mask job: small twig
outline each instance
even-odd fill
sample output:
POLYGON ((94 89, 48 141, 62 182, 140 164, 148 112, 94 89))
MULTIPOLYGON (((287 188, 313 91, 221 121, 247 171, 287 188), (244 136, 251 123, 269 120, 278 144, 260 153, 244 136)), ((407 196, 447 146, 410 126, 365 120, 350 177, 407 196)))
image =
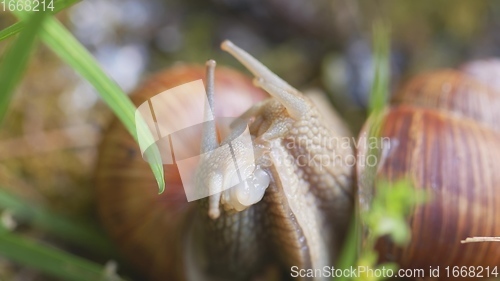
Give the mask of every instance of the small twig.
POLYGON ((484 242, 500 242, 500 237, 469 237, 464 240, 461 241, 461 243, 467 243, 484 242))

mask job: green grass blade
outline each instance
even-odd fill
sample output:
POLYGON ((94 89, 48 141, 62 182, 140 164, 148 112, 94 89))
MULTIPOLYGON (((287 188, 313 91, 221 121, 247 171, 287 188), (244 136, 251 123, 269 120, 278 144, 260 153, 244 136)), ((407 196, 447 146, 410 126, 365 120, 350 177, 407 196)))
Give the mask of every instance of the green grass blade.
POLYGON ((47 245, 24 238, 4 230, 3 232, 0 232, 0 256, 21 264, 31 267, 58 278, 69 281, 110 280, 124 280, 117 277, 112 279, 106 276, 104 267, 100 265, 47 245))
POLYGON ((28 62, 29 56, 37 35, 41 28, 42 23, 45 17, 45 13, 40 12, 35 14, 27 20, 26 27, 16 40, 5 53, 0 64, 0 124, 1 124, 5 115, 11 100, 15 87, 20 80, 28 62))
MULTIPOLYGON (((0 41, 1 41, 10 37, 18 33, 22 30, 23 30, 25 26, 25 22, 21 21, 13 24, 12 25, 7 27, 0 31, 0 41)), ((80 1, 78 0, 58 0, 54 1, 54 11, 50 13, 55 14, 65 9, 78 2, 80 1)))
MULTIPOLYGON (((375 23, 373 45, 374 76, 370 96, 369 111, 370 115, 367 121, 369 130, 368 135, 365 141, 376 139, 379 142, 377 147, 382 147, 379 131, 389 92, 389 30, 382 22, 375 23)), ((376 256, 373 245, 368 245, 365 235, 368 225, 362 221, 362 217, 366 216, 366 212, 371 212, 365 206, 361 206, 360 201, 356 199, 356 205, 354 217, 347 236, 344 247, 339 259, 339 268, 349 268, 351 265, 355 267, 361 263, 365 262, 366 256, 376 256)), ((369 178, 365 175, 373 175, 373 178, 369 179, 365 184, 367 188, 373 187, 373 183, 376 173, 376 167, 373 167, 367 163, 363 163, 365 171, 364 170, 363 180, 369 178)), ((365 161, 372 155, 379 157, 379 151, 367 143, 362 145, 367 145, 368 149, 365 161)), ((344 276, 338 279, 342 281, 351 280, 357 279, 344 276)), ((376 264, 370 264, 373 268, 376 264)))
POLYGON ((34 227, 43 230, 52 235, 64 241, 89 250, 95 253, 99 253, 105 255, 114 255, 115 250, 111 246, 109 240, 105 238, 104 234, 98 231, 95 226, 63 216, 54 213, 46 209, 24 201, 8 193, 0 186, 0 208, 12 214, 16 220, 28 223, 34 227))
MULTIPOLYGON (((357 232, 358 230, 358 221, 353 217, 347 232, 348 234, 345 240, 340 253, 338 261, 335 268, 344 269, 349 269, 351 266, 355 268, 357 262, 358 254, 357 248, 359 247, 359 242, 360 238, 357 232)), ((346 281, 351 280, 351 277, 345 275, 341 275, 334 280, 341 281, 346 281)))
POLYGON ((22 30, 23 30, 25 26, 25 22, 17 22, 0 31, 0 41, 1 41, 10 37, 18 33, 22 30))
POLYGON ((374 26, 374 37, 373 41, 374 51, 374 75, 370 97, 370 114, 380 114, 385 107, 388 99, 389 93, 390 70, 389 49, 390 40, 389 36, 390 36, 389 28, 382 22, 377 22, 374 26))
MULTIPOLYGON (((101 97, 113 111, 137 142, 139 136, 144 139, 153 139, 150 131, 144 126, 138 126, 139 134, 136 133, 135 118, 135 112, 136 108, 126 94, 120 88, 116 83, 112 81, 100 67, 94 58, 59 21, 51 17, 45 21, 42 31, 40 33, 41 39, 63 60, 95 87, 101 97)), ((157 147, 153 147, 153 152, 148 158, 150 165, 159 187, 159 192, 162 193, 165 189, 163 166, 157 147)), ((23 18, 27 15, 24 13, 16 13, 16 16, 23 18)))

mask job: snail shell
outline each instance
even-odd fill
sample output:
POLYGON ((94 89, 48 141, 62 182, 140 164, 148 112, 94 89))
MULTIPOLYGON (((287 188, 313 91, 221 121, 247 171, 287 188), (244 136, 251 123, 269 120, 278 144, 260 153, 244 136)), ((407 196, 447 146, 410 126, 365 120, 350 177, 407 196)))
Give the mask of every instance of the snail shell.
MULTIPOLYGON (((176 165, 164 165, 166 189, 162 195, 157 195, 157 184, 147 163, 143 160, 139 147, 118 119, 115 118, 105 133, 99 151, 100 153, 96 171, 96 195, 99 215, 104 226, 128 260, 147 276, 155 280, 186 280, 183 257, 185 250, 186 233, 196 208, 195 204, 188 204, 176 165)), ((239 116, 252 105, 267 97, 264 92, 254 87, 250 79, 236 71, 228 68, 219 67, 216 72, 216 99, 220 104, 215 111, 218 116, 239 116)), ((198 79, 205 79, 205 70, 204 66, 178 65, 151 77, 131 94, 131 99, 137 106, 163 91, 198 79)), ((191 110, 188 106, 183 110, 191 110)))
MULTIPOLYGON (((384 117, 380 136, 390 138, 390 144, 384 148, 376 178, 392 182, 403 178, 411 180, 415 188, 424 190, 432 196, 430 202, 416 207, 409 219, 412 241, 405 247, 397 247, 387 238, 380 239, 377 247, 383 260, 396 261, 404 268, 414 268, 427 270, 430 266, 440 266, 440 279, 446 279, 445 266, 498 266, 500 262, 500 243, 480 243, 460 244, 467 237, 500 235, 500 174, 497 167, 500 156, 500 92, 497 86, 483 83, 491 80, 491 70, 485 78, 480 62, 473 62, 459 70, 443 70, 421 75, 411 80, 394 98, 384 117)), ((358 165, 358 200, 365 209, 376 187, 369 180, 368 169, 358 165)), ((500 69, 500 62, 482 62, 483 67, 500 69)), ((359 150, 357 156, 366 155, 366 150, 359 150)), ((366 130, 360 136, 366 135, 366 130)))

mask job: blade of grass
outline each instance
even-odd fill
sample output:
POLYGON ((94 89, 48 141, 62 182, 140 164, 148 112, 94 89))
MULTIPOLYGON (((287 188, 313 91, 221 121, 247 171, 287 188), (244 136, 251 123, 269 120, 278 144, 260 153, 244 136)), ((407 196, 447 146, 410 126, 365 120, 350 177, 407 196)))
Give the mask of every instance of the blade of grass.
MULTIPOLYGON (((147 130, 147 126, 137 126, 138 131, 136 134, 135 117, 135 112, 136 108, 129 98, 120 88, 116 83, 112 81, 100 67, 95 59, 60 22, 52 17, 48 17, 44 24, 40 36, 44 43, 48 46, 63 60, 95 87, 101 97, 114 112, 137 142, 139 137, 146 140, 153 140, 151 132, 147 130)), ((148 157, 148 161, 150 165, 159 187, 159 193, 163 192, 165 188, 163 167, 157 146, 153 145, 152 152, 148 157)), ((27 13, 15 12, 15 15, 22 19, 26 17, 27 13)))
POLYGON ((25 22, 17 22, 5 28, 0 31, 0 41, 1 41, 10 37, 18 33, 22 30, 23 30, 25 26, 25 22))
MULTIPOLYGON (((374 27, 374 31, 373 48, 374 74, 370 96, 369 112, 370 116, 367 121, 369 130, 368 136, 365 140, 379 139, 379 130, 387 100, 389 89, 389 44, 390 40, 388 27, 382 22, 377 22, 374 27)), ((370 231, 369 226, 363 223, 362 216, 366 215, 370 210, 361 205, 359 199, 354 203, 356 204, 354 217, 350 226, 347 237, 338 262, 338 268, 345 269, 359 265, 365 256, 376 253, 372 246, 366 247, 366 243, 362 246, 365 233, 370 231)), ((374 176, 365 184, 365 188, 373 187, 373 183, 377 169, 368 163, 364 163, 364 169, 363 176, 358 175, 358 182, 363 178, 368 178, 365 174, 374 176)), ((368 146, 368 150, 366 160, 372 155, 379 157, 379 151, 372 146, 365 144, 360 144, 368 146)), ((351 276, 340 276, 339 281, 356 280, 351 276)), ((373 268, 376 264, 370 264, 373 268)), ((375 147, 383 147, 379 145, 375 147)))
MULTIPOLYGON (((383 123, 384 114, 386 109, 389 93, 390 70, 389 53, 390 35, 389 27, 381 20, 375 22, 373 30, 373 73, 374 73, 370 95, 369 108, 369 117, 365 126, 368 128, 367 137, 363 140, 372 142, 375 141, 377 145, 369 144, 365 144, 367 148, 364 170, 362 178, 358 178, 358 181, 362 181, 367 190, 363 191, 368 198, 373 197, 373 190, 368 189, 374 185, 377 172, 377 166, 368 164, 368 159, 380 159, 381 153, 381 149, 390 144, 384 143, 384 138, 380 138, 380 130, 383 123)), ((364 211, 363 206, 359 206, 358 210, 364 211)))
POLYGON ((35 14, 27 20, 26 28, 4 54, 0 67, 0 124, 1 124, 8 108, 16 85, 20 80, 27 64, 33 45, 34 45, 36 36, 41 29, 42 23, 45 17, 45 13, 40 12, 35 14))
POLYGON ((374 51, 374 77, 370 97, 370 105, 369 109, 371 115, 381 113, 385 107, 388 99, 390 74, 389 47, 390 41, 389 37, 390 35, 389 28, 382 22, 376 22, 373 29, 374 37, 373 41, 374 51))
MULTIPOLYGON (((18 33, 22 30, 23 30, 26 24, 24 21, 20 21, 13 24, 7 27, 0 31, 0 41, 1 41, 10 37, 18 33)), ((57 0, 55 1, 54 2, 54 11, 50 12, 51 14, 55 14, 67 8, 80 1, 81 0, 57 0)))
POLYGON ((67 217, 59 215, 39 206, 34 205, 8 193, 0 186, 0 208, 10 212, 16 220, 27 222, 37 229, 41 229, 57 237, 63 241, 73 244, 103 255, 114 255, 115 250, 110 245, 110 241, 106 239, 103 233, 99 232, 95 226, 86 223, 82 221, 76 221, 67 217))
MULTIPOLYGON (((343 270, 351 267, 355 267, 357 262, 358 254, 357 248, 359 247, 359 234, 357 233, 358 229, 358 224, 357 220, 353 217, 349 226, 348 233, 347 237, 346 237, 340 253, 338 261, 336 267, 343 270)), ((352 279, 347 275, 338 276, 336 280, 341 281, 346 281, 352 279)))
POLYGON ((16 235, 4 230, 3 232, 0 232, 0 255, 12 261, 31 267, 58 278, 69 281, 108 280, 124 280, 118 277, 111 278, 106 276, 104 267, 100 265, 57 249, 16 235))
MULTIPOLYGON (((385 182, 377 172, 379 167, 365 163, 363 175, 358 175, 358 181, 362 178, 365 189, 373 189, 364 195, 366 203, 363 204, 357 199, 356 217, 358 230, 358 265, 367 266, 371 268, 390 268, 397 271, 398 265, 394 263, 378 264, 378 252, 374 249, 379 238, 387 235, 398 245, 402 245, 410 241, 410 229, 406 219, 416 205, 423 203, 427 199, 424 193, 414 188, 411 180, 402 178, 398 181, 385 182)), ((390 68, 389 53, 390 35, 388 26, 381 21, 377 21, 373 29, 374 39, 373 43, 374 77, 370 97, 370 116, 368 122, 368 139, 377 141, 377 145, 368 147, 368 157, 373 156, 380 160, 383 150, 388 144, 383 142, 381 131, 384 120, 389 92, 390 68)), ((364 274, 359 276, 361 280, 383 280, 386 276, 375 277, 364 274)))
MULTIPOLYGON (((389 60, 389 53, 390 35, 389 27, 382 21, 380 20, 375 22, 373 30, 373 47, 374 75, 370 94, 368 126, 368 136, 367 140, 377 140, 377 145, 368 146, 367 156, 366 159, 373 157, 380 159, 381 153, 381 149, 385 145, 380 137, 380 128, 382 124, 389 93, 389 81, 390 77, 389 60)), ((364 162, 365 165, 364 174, 362 177, 364 182, 365 189, 373 189, 370 191, 363 191, 368 194, 372 201, 375 194, 373 190, 377 173, 377 167, 364 162)), ((358 203, 356 217, 358 230, 358 234, 362 234, 367 225, 362 225, 362 217, 364 213, 369 212, 369 206, 363 206, 358 203)), ((358 253, 362 250, 359 244, 358 253)), ((359 243, 361 243, 361 237, 359 237, 359 243)))

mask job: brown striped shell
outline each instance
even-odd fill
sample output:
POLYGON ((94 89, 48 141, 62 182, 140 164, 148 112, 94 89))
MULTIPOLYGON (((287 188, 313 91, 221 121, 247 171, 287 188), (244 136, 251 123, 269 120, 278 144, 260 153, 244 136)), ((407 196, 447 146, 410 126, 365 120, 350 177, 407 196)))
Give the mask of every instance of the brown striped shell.
MULTIPOLYGON (((186 229, 192 221, 193 204, 188 205, 178 170, 176 165, 164 165, 166 188, 164 194, 158 195, 158 188, 147 162, 142 159, 140 149, 119 120, 115 118, 105 133, 101 144, 96 174, 96 194, 98 209, 103 224, 126 258, 144 274, 153 280, 185 280, 185 265, 182 257, 185 250, 186 229)), ((215 73, 216 104, 216 116, 239 116, 251 106, 268 96, 264 92, 253 86, 251 79, 231 69, 219 67, 215 73)), ((131 94, 131 99, 137 107, 148 99, 161 92, 179 85, 199 79, 205 79, 205 66, 179 65, 159 73, 145 81, 140 87, 131 94)))
MULTIPOLYGON (((388 239, 381 239, 377 246, 383 260, 396 261, 404 268, 414 268, 428 270, 430 266, 440 266, 441 272, 440 279, 445 279, 445 266, 498 266, 500 262, 500 243, 489 242, 461 244, 461 240, 477 236, 500 236, 500 175, 498 163, 500 156, 500 89, 497 82, 500 77, 493 78, 492 73, 500 71, 500 61, 484 61, 467 64, 460 70, 444 70, 418 76, 409 82, 395 97, 384 118, 381 136, 390 138, 390 145, 382 155, 376 178, 393 181, 403 178, 410 179, 416 188, 425 190, 433 197, 428 203, 416 207, 409 220, 412 237, 411 242, 404 248, 397 247, 388 239), (481 64, 492 71, 479 71, 481 64), (496 86, 483 81, 496 81, 496 86)), ((368 169, 358 166, 360 204, 364 205, 371 193, 366 182, 368 169)), ((367 153, 361 149, 358 154, 367 153)))

